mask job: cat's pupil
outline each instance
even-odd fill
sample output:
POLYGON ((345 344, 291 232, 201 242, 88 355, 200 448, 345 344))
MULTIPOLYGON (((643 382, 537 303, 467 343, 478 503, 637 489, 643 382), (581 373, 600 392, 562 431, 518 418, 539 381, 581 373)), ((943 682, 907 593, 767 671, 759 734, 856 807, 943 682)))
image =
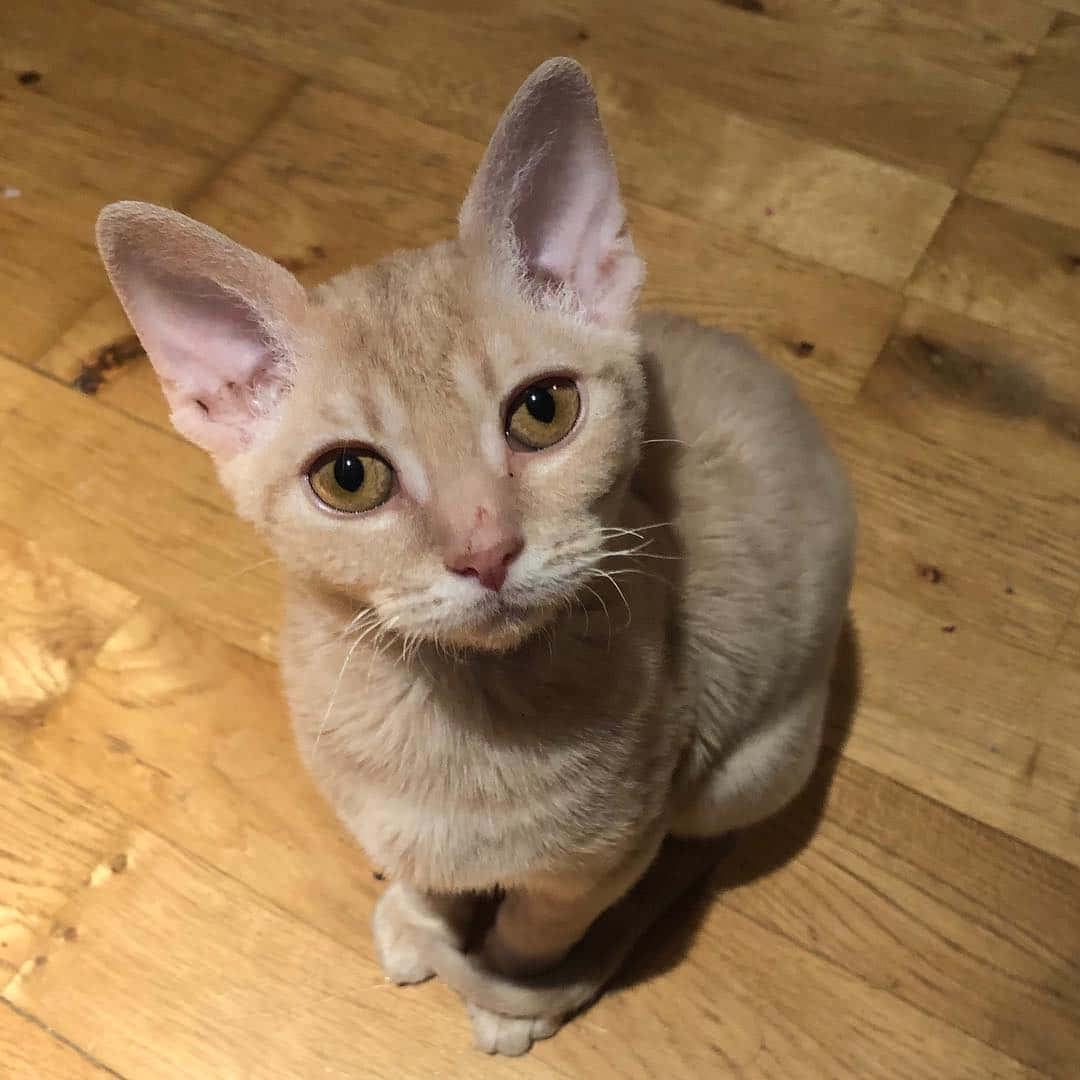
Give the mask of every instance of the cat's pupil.
POLYGON ((526 392, 524 402, 527 410, 534 419, 545 424, 549 424, 554 420, 556 413, 556 400, 549 390, 539 387, 533 387, 526 392))
POLYGON ((351 451, 342 451, 336 458, 334 466, 334 477, 337 484, 344 490, 351 493, 358 491, 363 485, 365 477, 365 470, 362 458, 351 451))

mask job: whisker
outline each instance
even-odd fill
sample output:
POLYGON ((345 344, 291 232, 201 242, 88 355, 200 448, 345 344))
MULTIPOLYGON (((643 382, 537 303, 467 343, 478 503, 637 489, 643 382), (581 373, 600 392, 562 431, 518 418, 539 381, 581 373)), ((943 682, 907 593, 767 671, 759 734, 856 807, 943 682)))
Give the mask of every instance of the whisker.
POLYGON ((609 611, 605 601, 601 593, 589 585, 583 583, 582 587, 594 595, 600 603, 606 619, 608 635, 608 649, 610 652, 611 638, 611 621, 609 611))
POLYGON ((619 556, 633 558, 649 558, 673 561, 681 561, 681 556, 647 552, 643 551, 652 541, 650 540, 631 548, 597 552, 594 560, 617 557, 619 556))
POLYGON ((613 577, 629 575, 635 575, 645 577, 656 581, 667 586, 672 584, 669 580, 658 574, 652 573, 639 568, 632 568, 625 567, 605 572, 613 577))
MULTIPOLYGON (((634 530, 627 531, 648 531, 661 528, 673 527, 675 523, 671 520, 666 522, 661 522, 635 526, 634 530)), ((601 527, 601 532, 608 528, 623 528, 621 527, 609 527, 601 527)))
POLYGON ((312 749, 312 755, 313 759, 318 750, 321 739, 335 704, 343 680, 344 674, 356 650, 363 639, 359 638, 348 648, 338 673, 328 704, 321 721, 312 749))
POLYGON ((363 628, 366 619, 372 619, 376 626, 379 621, 378 614, 372 609, 368 608, 360 611, 350 621, 340 633, 339 637, 345 637, 356 630, 363 628))
POLYGON ((622 589, 619 585, 615 578, 618 571, 612 572, 606 571, 595 566, 589 573, 600 576, 609 580, 620 596, 624 604, 627 615, 627 620, 624 629, 630 625, 632 621, 632 614, 629 603, 622 589))
POLYGON ((276 561, 276 557, 272 556, 250 564, 219 579, 218 583, 222 585, 230 583, 243 576, 253 571, 276 561))

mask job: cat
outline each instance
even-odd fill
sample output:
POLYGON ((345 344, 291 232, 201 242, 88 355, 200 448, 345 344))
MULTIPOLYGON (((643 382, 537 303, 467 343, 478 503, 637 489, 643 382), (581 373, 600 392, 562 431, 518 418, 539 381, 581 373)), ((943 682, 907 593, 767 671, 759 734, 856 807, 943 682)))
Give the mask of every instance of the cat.
POLYGON ((803 788, 818 757, 829 675, 852 580, 855 521, 849 481, 790 379, 738 338, 674 316, 636 314, 645 265, 633 246, 593 88, 577 62, 555 58, 532 73, 503 114, 461 208, 456 236, 425 250, 400 252, 306 291, 286 268, 171 210, 128 201, 103 209, 96 234, 107 273, 159 376, 177 430, 210 453, 238 511, 265 535, 286 573, 281 666, 301 757, 343 822, 391 880, 372 917, 376 950, 388 978, 403 984, 441 976, 466 999, 478 1047, 518 1055, 601 992, 645 926, 703 869, 692 839, 724 835, 777 812, 803 788), (476 949, 465 938, 478 904, 497 890, 497 907, 476 949))

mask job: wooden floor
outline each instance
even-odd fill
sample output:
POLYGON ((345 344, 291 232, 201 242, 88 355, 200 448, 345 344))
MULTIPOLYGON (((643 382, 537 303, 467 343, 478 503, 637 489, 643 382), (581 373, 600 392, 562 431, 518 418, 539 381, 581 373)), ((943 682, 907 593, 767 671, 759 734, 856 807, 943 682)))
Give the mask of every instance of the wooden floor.
POLYGON ((463 0, 50 0, 3 0, 0 13, 0 1073, 6 1078, 521 1077, 972 1078, 1080 1075, 1080 0, 927 0, 463 0), (294 753, 273 662, 278 586, 264 547, 229 510, 206 459, 172 433, 151 372, 105 283, 92 243, 92 221, 104 202, 127 196, 178 206, 283 261, 309 283, 391 249, 445 236, 499 109, 535 62, 554 54, 577 55, 594 73, 650 277, 646 301, 744 332, 797 377, 853 470, 861 513, 860 567, 826 756, 810 792, 778 820, 741 837, 704 898, 661 926, 626 985, 524 1061, 491 1060, 473 1052, 461 1004, 438 983, 402 992, 384 984, 373 958, 367 920, 381 885, 314 792, 294 753))

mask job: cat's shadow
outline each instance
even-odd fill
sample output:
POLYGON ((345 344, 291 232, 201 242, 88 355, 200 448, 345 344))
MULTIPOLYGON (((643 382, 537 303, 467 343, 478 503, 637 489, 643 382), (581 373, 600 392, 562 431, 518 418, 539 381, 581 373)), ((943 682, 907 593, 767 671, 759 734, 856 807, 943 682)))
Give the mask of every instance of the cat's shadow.
POLYGON ((759 825, 708 843, 716 865, 706 878, 667 910, 642 938, 621 970, 608 985, 608 992, 617 991, 649 980, 678 965, 685 958, 701 929, 711 906, 723 894, 783 869, 810 844, 825 815, 829 794, 840 756, 849 735, 859 699, 861 675, 860 651, 853 621, 849 613, 843 626, 831 681, 823 747, 815 770, 803 792, 784 810, 759 825))

